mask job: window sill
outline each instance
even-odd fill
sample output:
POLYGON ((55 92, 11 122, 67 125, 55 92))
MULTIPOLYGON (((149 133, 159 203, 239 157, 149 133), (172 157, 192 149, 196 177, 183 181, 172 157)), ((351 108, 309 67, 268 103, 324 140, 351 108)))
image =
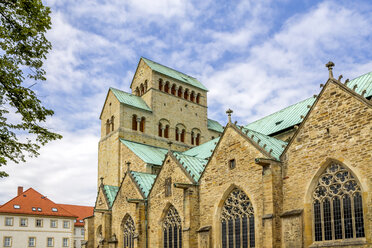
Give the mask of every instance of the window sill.
POLYGON ((359 246, 367 244, 365 238, 360 238, 362 239, 357 239, 343 240, 333 241, 335 240, 330 241, 314 242, 313 244, 309 246, 310 248, 321 247, 334 247, 341 246, 339 247, 346 246, 359 246))

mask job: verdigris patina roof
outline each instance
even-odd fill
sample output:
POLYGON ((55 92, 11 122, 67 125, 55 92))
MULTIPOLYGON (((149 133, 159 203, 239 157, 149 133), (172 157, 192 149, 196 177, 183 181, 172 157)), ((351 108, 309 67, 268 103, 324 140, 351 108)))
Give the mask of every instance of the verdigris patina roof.
POLYGON ((110 89, 113 93, 120 103, 136 108, 137 108, 148 111, 152 111, 150 108, 142 98, 138 96, 122 91, 121 90, 110 87, 110 89))
MULTIPOLYGON (((310 109, 308 106, 312 106, 315 102, 315 98, 311 97, 300 102, 292 105, 272 114, 268 115, 245 126, 245 128, 259 132, 263 134, 270 135, 280 132, 295 125, 301 124, 302 120, 301 116, 306 116, 310 109)), ((365 90, 364 97, 368 98, 372 96, 372 72, 369 72, 352 80, 347 83, 347 85, 350 89, 354 89, 356 93, 362 95, 365 90)))
POLYGON ((190 85, 205 91, 208 91, 206 87, 200 82, 195 78, 187 75, 183 73, 153 61, 143 57, 140 59, 143 59, 146 64, 153 70, 160 73, 190 85))
POLYGON ((212 154, 220 138, 220 137, 214 139, 204 143, 198 146, 192 148, 182 153, 182 154, 190 156, 192 156, 204 159, 207 158, 209 158, 212 154))
POLYGON ((145 197, 146 199, 152 187, 154 182, 157 175, 141 172, 132 171, 130 172, 133 178, 145 197))
POLYGON ((104 193, 106 196, 109 202, 109 208, 111 208, 114 201, 116 197, 117 193, 119 189, 119 187, 115 186, 108 185, 104 185, 103 187, 104 189, 104 193))
POLYGON ((223 131, 224 130, 222 125, 218 122, 214 120, 210 119, 207 120, 207 125, 208 129, 218 132, 222 133, 223 131))

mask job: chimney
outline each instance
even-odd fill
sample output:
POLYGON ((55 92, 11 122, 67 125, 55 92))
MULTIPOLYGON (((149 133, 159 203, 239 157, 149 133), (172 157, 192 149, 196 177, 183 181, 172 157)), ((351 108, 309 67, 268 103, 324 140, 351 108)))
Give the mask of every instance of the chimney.
POLYGON ((23 192, 23 186, 18 186, 18 189, 17 196, 21 195, 23 192))

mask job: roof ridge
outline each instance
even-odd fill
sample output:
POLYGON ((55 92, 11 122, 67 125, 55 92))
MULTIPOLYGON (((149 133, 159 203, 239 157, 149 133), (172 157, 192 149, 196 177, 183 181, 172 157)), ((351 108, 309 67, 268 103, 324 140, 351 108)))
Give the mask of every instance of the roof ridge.
POLYGON ((142 59, 150 61, 153 63, 154 63, 167 68, 182 74, 186 76, 197 80, 197 78, 191 76, 175 69, 168 66, 166 66, 150 59, 146 58, 142 56, 141 57, 142 59))

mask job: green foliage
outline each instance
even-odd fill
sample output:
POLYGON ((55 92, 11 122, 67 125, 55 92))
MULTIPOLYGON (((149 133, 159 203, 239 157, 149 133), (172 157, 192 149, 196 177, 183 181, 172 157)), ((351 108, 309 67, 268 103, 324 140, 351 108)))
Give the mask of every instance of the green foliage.
MULTIPOLYGON (((9 160, 18 163, 25 160, 25 155, 34 156, 39 155, 38 150, 49 141, 62 138, 61 135, 51 132, 47 128, 42 126, 48 116, 52 116, 54 112, 42 106, 41 102, 31 88, 35 84, 46 79, 45 72, 42 68, 43 62, 46 58, 46 55, 51 48, 51 44, 45 37, 45 33, 51 26, 50 9, 44 6, 40 0, 0 0, 0 7, 0 116, 0 166, 6 165, 9 160), (27 138, 21 141, 16 137, 21 133, 25 133, 28 132, 27 138), (26 79, 35 83, 30 86, 25 88, 24 84, 26 79)), ((6 172, 0 171, 0 178, 8 176, 6 172)))

